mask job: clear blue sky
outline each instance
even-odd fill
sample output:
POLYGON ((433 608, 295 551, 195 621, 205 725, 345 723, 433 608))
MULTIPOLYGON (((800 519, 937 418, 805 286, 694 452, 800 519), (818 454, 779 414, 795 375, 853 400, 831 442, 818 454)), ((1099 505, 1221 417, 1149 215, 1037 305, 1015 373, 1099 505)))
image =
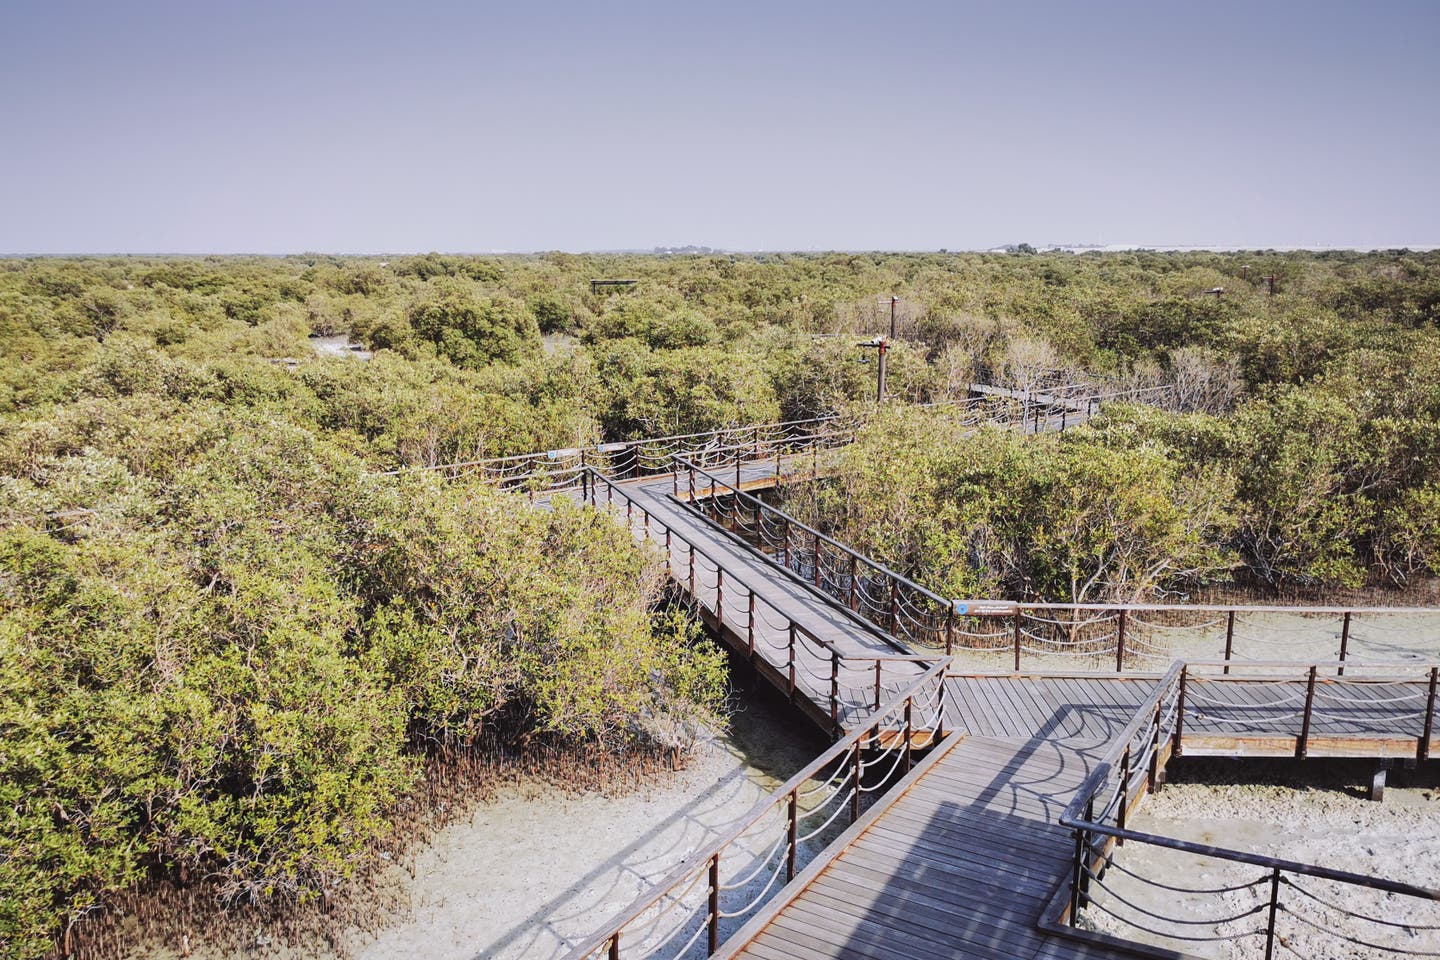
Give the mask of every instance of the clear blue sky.
POLYGON ((750 2, 694 3, 269 2, 4 0, 0 35, 0 252, 367 252, 641 248, 690 242, 734 249, 960 249, 1023 241, 1365 246, 1440 242, 1440 3, 1173 3, 750 2))

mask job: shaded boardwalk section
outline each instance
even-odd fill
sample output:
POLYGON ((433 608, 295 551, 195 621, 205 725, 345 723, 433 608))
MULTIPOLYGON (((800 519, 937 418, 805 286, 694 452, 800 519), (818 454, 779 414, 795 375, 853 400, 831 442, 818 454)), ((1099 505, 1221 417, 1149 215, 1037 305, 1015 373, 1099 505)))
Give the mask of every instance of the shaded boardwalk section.
POLYGON ((1055 708, 1026 737, 970 735, 962 738, 908 782, 896 799, 835 844, 836 855, 788 888, 771 905, 771 913, 753 920, 720 955, 771 958, 840 957, 871 958, 971 957, 996 959, 1108 954, 1040 931, 1036 923, 1072 863, 1070 831, 1058 823, 1064 808, 1094 769, 1096 759, 1134 710, 1108 701, 1102 686, 1079 681, 1072 691, 1056 694, 1055 708))
POLYGON ((1423 759, 1433 746, 1433 716, 1412 717, 1407 711, 1417 702, 1434 704, 1429 667, 1413 678, 1388 673, 1378 678, 1332 677, 1332 702, 1324 711, 1315 707, 1319 668, 1306 668, 1302 680, 1289 676, 1186 679, 1188 668, 1178 664, 1160 678, 954 676, 947 683, 947 717, 963 734, 938 749, 895 793, 832 845, 830 858, 813 865, 724 945, 719 956, 769 958, 1045 958, 1134 956, 1126 943, 1079 940, 1062 924, 1073 904, 1072 886, 1103 874, 1115 834, 1177 753, 1221 754, 1233 733, 1215 719, 1239 719, 1299 756, 1307 741, 1329 744, 1334 755, 1375 756, 1375 744, 1398 744, 1423 759), (1083 858, 1075 846, 1077 811, 1114 829, 1087 832, 1083 858), (1204 688, 1210 701, 1203 710, 1182 704, 1180 692, 1191 685, 1204 688), (1309 716, 1290 717, 1297 701, 1311 703, 1309 716), (1425 721, 1417 736, 1400 737, 1418 719, 1425 721), (1183 728, 1187 709, 1193 710, 1190 733, 1183 728))

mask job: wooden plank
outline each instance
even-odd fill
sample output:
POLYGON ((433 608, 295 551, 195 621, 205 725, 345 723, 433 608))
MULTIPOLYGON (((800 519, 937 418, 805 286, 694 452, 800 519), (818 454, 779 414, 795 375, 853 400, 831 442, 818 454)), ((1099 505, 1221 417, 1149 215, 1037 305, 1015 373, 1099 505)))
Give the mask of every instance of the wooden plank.
POLYGON ((893 915, 895 924, 931 931, 953 947, 969 947, 970 955, 995 956, 999 960, 1009 960, 1018 948, 1028 947, 1033 952, 1044 939, 1033 927, 1043 901, 1011 896, 1000 900, 973 895, 966 889, 945 888, 898 882, 881 892, 852 879, 827 874, 815 887, 815 895, 846 903, 853 910, 877 910, 893 915))
POLYGON ((1002 687, 993 682, 976 686, 975 693, 983 705, 986 716, 990 718, 996 732, 1013 735, 1022 725, 1022 720, 1019 714, 1003 695, 1002 687))
POLYGON ((945 827, 938 826, 917 834, 910 825, 899 824, 894 816, 887 816, 872 826, 872 835, 865 842, 857 843, 847 855, 858 854, 861 861, 867 862, 865 854, 886 848, 907 849, 923 859, 961 864, 974 860, 983 863, 987 871, 1010 870, 1017 874, 1049 876, 1055 862, 1068 862, 1068 834, 1060 833, 1047 838, 1038 835, 1039 830, 1019 829, 1012 823, 1007 837, 1002 823, 979 824, 957 819, 945 827), (1001 863, 996 854, 1005 856, 1001 863))
MULTIPOLYGON (((833 943, 840 939, 844 947, 872 947, 879 950, 879 957, 913 957, 927 960, 939 953, 952 954, 958 944, 954 933, 957 917, 936 911, 923 911, 923 905, 912 902, 899 902, 885 905, 906 910, 901 917, 859 911, 852 913, 817 898, 809 898, 795 918, 788 916, 777 922, 777 928, 798 932, 824 931, 817 934, 822 942, 833 943), (800 922, 791 924, 792 918, 800 922)), ((987 954, 1008 960, 1013 953, 987 954)), ((848 907, 852 901, 835 897, 848 907)))

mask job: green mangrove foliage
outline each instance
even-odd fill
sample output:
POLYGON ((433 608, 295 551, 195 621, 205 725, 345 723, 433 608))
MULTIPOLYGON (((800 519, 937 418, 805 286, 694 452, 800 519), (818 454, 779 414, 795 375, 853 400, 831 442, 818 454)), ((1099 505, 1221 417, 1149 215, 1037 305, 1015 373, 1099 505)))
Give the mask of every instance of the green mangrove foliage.
POLYGON ((892 566, 951 596, 1044 598, 1078 603, 1141 598, 1174 585, 1210 579, 1230 569, 1232 555, 1221 545, 1235 525, 1229 503, 1233 480, 1214 468, 1185 469, 1156 445, 1134 444, 1125 449, 1095 442, 1090 430, 1034 438, 1007 429, 966 427, 943 413, 897 408, 872 421, 841 455, 834 484, 820 488, 810 509, 845 541, 862 545, 892 566))
POLYGON ((90 398, 6 425, 0 443, 0 783, 0 939, 14 956, 40 956, 55 931, 154 871, 210 879, 225 899, 305 898, 351 873, 388 829, 387 814, 416 782, 422 757, 439 746, 502 745, 535 736, 609 744, 681 741, 686 727, 714 716, 724 694, 723 662, 681 623, 651 612, 661 584, 661 564, 605 516, 573 505, 539 512, 482 486, 447 485, 420 475, 374 476, 349 449, 343 430, 330 437, 276 416, 202 399, 133 394, 117 399, 90 398))
POLYGON ((1377 359, 1357 354, 1311 384, 1270 386, 1239 405, 1232 415, 1176 414, 1145 406, 1108 405, 1097 419, 1059 435, 1031 437, 992 428, 975 431, 938 410, 895 409, 871 421, 840 458, 832 486, 793 494, 800 507, 833 532, 916 579, 956 596, 1001 596, 1078 603, 1146 600, 1216 582, 1321 590, 1385 583, 1399 586, 1440 573, 1440 357, 1413 353, 1408 373, 1383 381, 1355 373, 1377 359))
POLYGON ((683 623, 653 612, 660 572, 615 526, 582 509, 535 513, 491 491, 383 471, 846 410, 874 395, 874 357, 855 344, 890 330, 890 294, 899 295, 889 395, 918 402, 964 397, 975 379, 1026 389, 1059 378, 1163 388, 1167 410, 1110 407, 1091 428, 1036 440, 992 431, 973 437, 938 414, 890 411, 866 430, 821 506, 843 536, 947 592, 1077 599, 1138 598, 1234 574, 1271 587, 1406 583, 1440 573, 1440 254, 1393 251, 1368 254, 853 254, 659 257, 617 256, 11 259, 0 264, 0 940, 16 957, 43 954, 52 935, 143 876, 208 877, 230 898, 304 898, 360 865, 427 756, 457 743, 492 748, 537 737, 608 744, 674 740, 720 702, 721 666, 683 623), (591 287, 603 277, 635 278, 633 287, 591 287))

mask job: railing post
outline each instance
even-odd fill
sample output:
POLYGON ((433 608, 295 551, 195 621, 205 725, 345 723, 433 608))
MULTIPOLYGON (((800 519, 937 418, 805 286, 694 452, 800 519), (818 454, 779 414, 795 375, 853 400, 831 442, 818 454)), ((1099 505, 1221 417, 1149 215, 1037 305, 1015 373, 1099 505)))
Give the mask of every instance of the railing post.
POLYGON ((1159 759, 1162 715, 1161 701, 1157 699, 1153 721, 1148 775, 1147 792, 1152 794, 1158 792, 1159 759))
POLYGON ((912 764, 913 722, 913 695, 906 699, 904 714, 905 735, 903 769, 907 773, 911 770, 912 764))
POLYGON ((1118 827, 1123 830, 1126 826, 1130 796, 1131 762, 1131 750, 1128 744, 1122 756, 1121 767, 1120 794, 1120 803, 1116 813, 1118 827))
POLYGON ((753 458, 758 461, 761 457, 760 427, 757 425, 754 429, 754 453, 753 458))
POLYGON ((1230 671, 1229 663, 1232 657, 1234 630, 1236 613, 1233 609, 1227 612, 1227 623, 1226 640, 1224 654, 1225 665, 1223 669, 1223 674, 1228 675, 1230 671))
POLYGON ((1075 853, 1072 874, 1070 913, 1070 925, 1074 927, 1078 926, 1078 915, 1081 908, 1082 892, 1082 882, 1084 878, 1086 842, 1085 832, 1077 827, 1074 831, 1075 841, 1075 853))
POLYGON ((696 491, 695 468, 691 464, 688 474, 688 488, 689 502, 693 505, 696 501, 696 491))
POLYGON ((1344 676, 1344 664, 1346 660, 1350 633, 1352 612, 1348 610, 1344 613, 1342 625, 1342 631, 1340 643, 1339 660, 1340 665, 1337 671, 1337 676, 1344 676))
POLYGON ((620 932, 616 931, 611 937, 609 943, 608 956, 609 960, 619 960, 620 956, 620 932))
POLYGON ((849 566, 849 580, 847 602, 849 608, 852 612, 857 610, 858 591, 857 572, 857 557, 855 553, 851 552, 849 566))
POLYGON ((709 908, 708 927, 709 955, 717 952, 719 945, 719 895, 720 891, 719 872, 720 853, 718 852, 711 857, 709 868, 709 908))
POLYGON ((1275 925, 1279 902, 1280 869, 1277 867, 1272 870, 1271 881, 1271 886, 1265 947, 1265 960, 1272 960, 1275 935, 1275 925))
POLYGON ((1022 612, 1017 608, 1014 617, 1014 635, 1013 639, 1014 651, 1014 672, 1019 673, 1021 667, 1022 627, 1022 612))
POLYGON ((838 650, 831 649, 831 680, 830 699, 832 728, 838 734, 840 729, 839 712, 839 666, 840 656, 838 650))
POLYGON ((796 636, 797 626, 794 620, 790 620, 788 630, 788 693, 793 701, 796 688, 796 660, 795 656, 796 646, 796 636))
POLYGON ((590 501, 589 492, 589 476, 587 471, 582 467, 581 473, 582 499, 582 504, 590 501))
POLYGON ((1123 673, 1124 667, 1124 661, 1127 615, 1129 609, 1122 608, 1119 614, 1117 638, 1116 659, 1116 670, 1117 674, 1123 673))
POLYGON ((788 514, 783 522, 781 561, 782 565, 789 570, 790 566, 790 524, 788 514))
POLYGON ((798 830, 798 788, 789 794, 787 825, 788 846, 786 860, 786 878, 787 882, 793 879, 795 874, 798 830))
POLYGON ((814 583, 817 588, 822 588, 821 563, 821 551, 822 539, 817 533, 814 537, 813 561, 814 565, 814 583))
POLYGON ((1188 665, 1182 665, 1179 681, 1179 690, 1176 714, 1176 721, 1172 746, 1172 757, 1182 757, 1182 744, 1186 689, 1188 678, 1188 665))
POLYGON ((899 628, 898 581, 892 578, 891 583, 891 590, 889 610, 890 626, 890 632, 892 636, 898 638, 899 628))
POLYGON ((1314 694, 1316 682, 1317 667, 1313 665, 1309 667, 1306 698, 1300 737, 1297 743, 1295 754, 1297 758, 1305 758, 1308 753, 1308 742, 1310 733, 1314 694))
POLYGON ((716 566, 717 576, 715 614, 718 628, 723 629, 723 568, 717 562, 716 566))
POLYGON ((853 749, 853 772, 854 782, 850 805, 851 809, 851 823, 854 824, 858 820, 861 794, 861 780, 863 772, 861 747, 862 739, 857 739, 853 749))
POLYGON ((688 586, 692 597, 696 597, 695 584, 695 556, 696 550, 694 545, 687 543, 688 548, 688 586))
POLYGON ((947 608, 945 631, 945 652, 947 656, 951 656, 953 652, 955 610, 953 601, 948 603, 947 608))
POLYGON ((1417 751, 1417 760, 1423 762, 1429 759, 1430 749, 1430 743, 1432 738, 1437 696, 1437 685, 1440 685, 1440 667, 1432 667, 1429 679, 1429 688, 1427 706, 1422 734, 1417 751))
POLYGON ((753 661, 754 651, 756 613, 756 596, 753 588, 748 588, 747 631, 747 654, 753 661))
POLYGON ((877 657, 874 662, 875 682, 875 686, 874 709, 878 711, 882 704, 881 700, 882 694, 882 661, 877 657))
POLYGON ((651 528, 650 524, 651 520, 650 514, 648 508, 642 507, 643 532, 645 541, 651 540, 651 528))

